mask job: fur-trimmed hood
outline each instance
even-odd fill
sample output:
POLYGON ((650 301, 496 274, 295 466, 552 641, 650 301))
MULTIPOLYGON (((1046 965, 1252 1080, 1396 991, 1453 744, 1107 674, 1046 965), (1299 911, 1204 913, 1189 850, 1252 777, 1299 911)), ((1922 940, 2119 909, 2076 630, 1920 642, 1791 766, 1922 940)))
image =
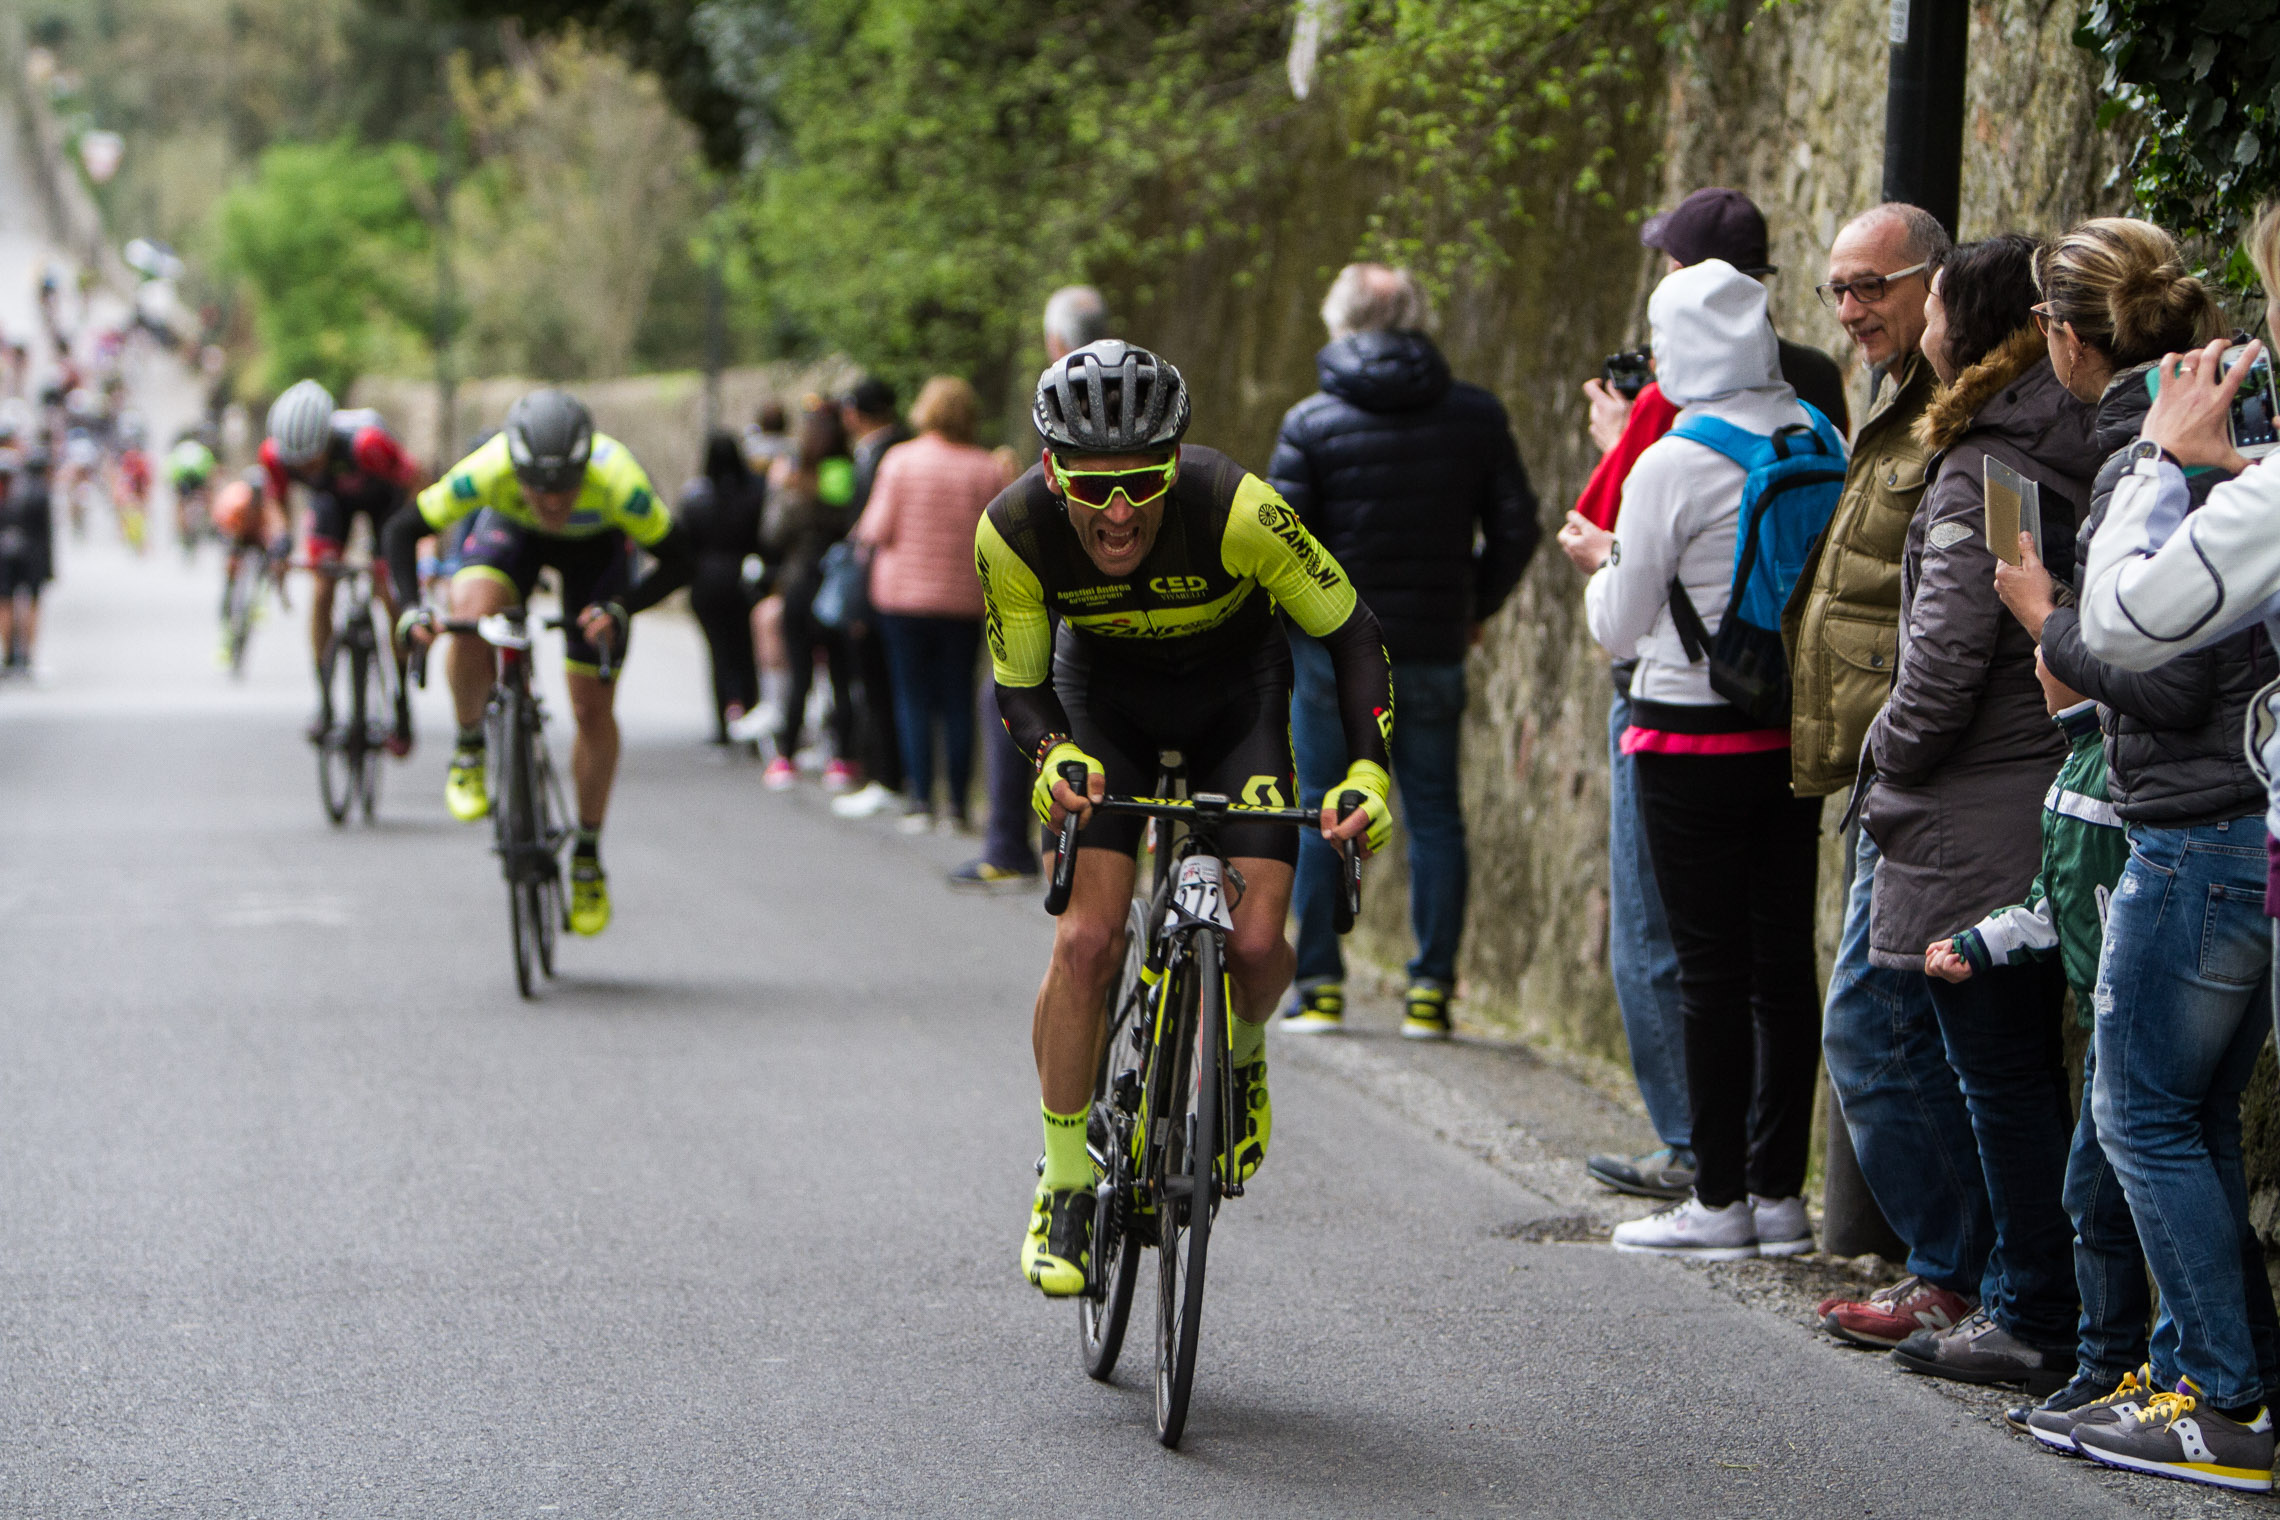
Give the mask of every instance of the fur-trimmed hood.
POLYGON ((2038 363, 2048 367, 2047 343, 2031 324, 2015 331, 1987 355, 1957 376, 1954 382, 1940 389, 1914 428, 1916 439, 1934 452, 1950 448, 1963 437, 1984 409, 2008 387, 2030 374, 2038 363))

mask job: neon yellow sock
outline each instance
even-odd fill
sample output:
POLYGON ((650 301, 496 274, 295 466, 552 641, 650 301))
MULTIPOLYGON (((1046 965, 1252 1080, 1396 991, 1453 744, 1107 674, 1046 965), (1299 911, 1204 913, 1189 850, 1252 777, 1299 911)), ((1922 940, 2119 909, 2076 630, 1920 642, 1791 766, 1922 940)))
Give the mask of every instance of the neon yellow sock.
POLYGON ((1265 1025, 1234 1016, 1230 1018, 1230 1052, 1232 1063, 1237 1066, 1248 1065, 1262 1057, 1265 1038, 1265 1025))
POLYGON ((1043 1182, 1047 1188, 1056 1191, 1075 1188, 1091 1188, 1094 1182, 1093 1168, 1086 1147, 1086 1132, 1089 1107, 1088 1103, 1071 1115, 1061 1115, 1041 1106, 1043 1120, 1045 1163, 1043 1182))

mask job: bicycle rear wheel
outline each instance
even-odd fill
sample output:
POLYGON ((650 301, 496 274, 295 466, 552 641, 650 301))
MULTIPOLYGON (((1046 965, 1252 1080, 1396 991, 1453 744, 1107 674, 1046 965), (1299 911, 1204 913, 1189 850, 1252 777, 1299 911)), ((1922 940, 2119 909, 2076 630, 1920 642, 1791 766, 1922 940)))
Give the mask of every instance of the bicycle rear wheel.
POLYGON ((1178 991, 1184 1012, 1167 1034, 1171 1048, 1159 1047, 1159 1058, 1171 1061, 1159 1111, 1169 1127, 1159 1189, 1158 1336, 1155 1388, 1159 1440, 1165 1447, 1176 1447, 1184 1430, 1192 1389, 1200 1327, 1210 1231, 1218 1197, 1218 1099, 1225 1040, 1219 946, 1214 934, 1198 933, 1178 991))
POLYGON ((1144 1054, 1135 1032, 1145 1027, 1150 998, 1140 974, 1146 958, 1148 918, 1144 903, 1136 898, 1128 912, 1128 943, 1122 973, 1111 987, 1107 1031, 1097 1071, 1088 1130, 1088 1146, 1098 1179, 1093 1244, 1092 1290, 1079 1299, 1080 1341, 1087 1373, 1096 1380, 1109 1381, 1119 1357, 1128 1322, 1142 1244, 1130 1228, 1135 1189, 1131 1137, 1139 1121, 1136 1101, 1127 1109, 1126 1095, 1136 1099, 1144 1074, 1144 1054))
POLYGON ((335 825, 343 824, 360 785, 340 716, 354 707, 351 689, 353 662, 344 646, 345 642, 337 632, 328 642, 317 669, 324 711, 334 719, 316 744, 322 804, 329 819, 335 825))

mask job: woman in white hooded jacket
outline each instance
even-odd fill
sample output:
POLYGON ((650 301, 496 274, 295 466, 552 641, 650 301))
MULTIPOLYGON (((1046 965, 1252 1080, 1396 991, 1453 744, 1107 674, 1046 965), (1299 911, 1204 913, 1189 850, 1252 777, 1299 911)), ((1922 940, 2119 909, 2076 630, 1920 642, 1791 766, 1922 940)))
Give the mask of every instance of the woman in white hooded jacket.
MULTIPOLYGON (((1712 691, 1706 663, 1689 660, 1671 612, 1670 583, 1680 581, 1705 628, 1715 632, 1728 604, 1745 471, 1722 454, 1673 432, 1647 449, 1627 479, 1615 535, 1572 521, 1561 544, 1587 574, 1586 615, 1593 636, 1617 659, 1637 658, 1624 751, 1634 755, 1650 853, 1677 951, 1697 1174, 1692 1198, 1615 1231, 1616 1249, 1710 1259, 1809 1252, 1814 1245, 1801 1200, 1819 1047, 1819 1003, 1813 952, 1820 802, 1791 795, 1788 729, 1763 729, 1712 691)), ((1648 305, 1657 378, 1664 395, 1682 407, 1677 425, 1704 415, 1765 437, 1809 419, 1781 375, 1762 285, 1714 259, 1671 273, 1656 289, 1648 305)))

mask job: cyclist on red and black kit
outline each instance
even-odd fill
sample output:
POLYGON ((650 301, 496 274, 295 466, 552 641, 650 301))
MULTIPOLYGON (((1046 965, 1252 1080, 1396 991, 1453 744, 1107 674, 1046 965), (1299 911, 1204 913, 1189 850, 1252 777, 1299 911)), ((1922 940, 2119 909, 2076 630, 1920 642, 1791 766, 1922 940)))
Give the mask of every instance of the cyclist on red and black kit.
MULTIPOLYGON (((332 395, 315 380, 303 380, 288 388, 271 407, 259 459, 267 477, 269 500, 287 504, 292 484, 300 484, 309 496, 305 551, 312 563, 338 561, 359 515, 367 520, 373 538, 373 587, 393 626, 400 609, 379 552, 379 536, 388 519, 406 504, 421 472, 373 410, 336 410, 332 395)), ((333 581, 320 575, 312 587, 310 633, 313 659, 320 662, 333 628, 333 581)), ((398 683, 394 731, 388 741, 389 752, 400 756, 410 751, 411 732, 408 696, 398 683)), ((320 673, 320 707, 308 731, 312 741, 321 741, 334 720, 320 673)))

